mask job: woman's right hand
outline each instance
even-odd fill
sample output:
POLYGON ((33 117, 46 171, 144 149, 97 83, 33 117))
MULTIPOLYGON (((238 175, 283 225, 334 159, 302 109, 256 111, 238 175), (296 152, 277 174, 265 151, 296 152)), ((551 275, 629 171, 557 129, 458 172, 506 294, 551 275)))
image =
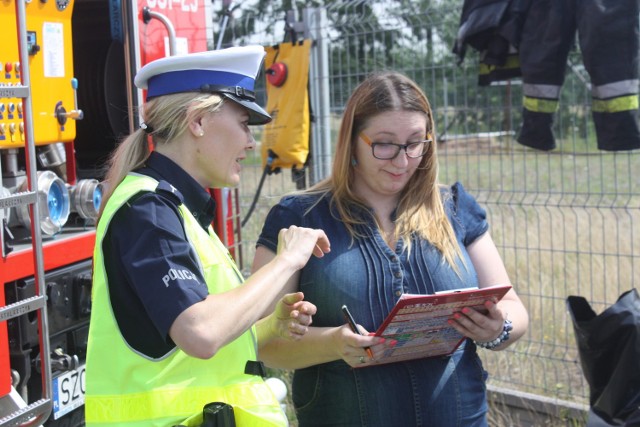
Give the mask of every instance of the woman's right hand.
POLYGON ((278 236, 277 257, 286 257, 296 270, 302 269, 313 253, 317 257, 323 257, 325 253, 330 252, 330 242, 323 230, 300 227, 293 225, 286 229, 281 229, 278 236))
POLYGON ((359 326, 364 335, 357 334, 352 331, 347 323, 337 328, 333 335, 336 348, 340 358, 353 367, 360 367, 371 363, 375 363, 377 356, 381 356, 388 344, 388 340, 371 335, 359 326), (374 355, 373 360, 370 358, 366 349, 368 347, 374 355))

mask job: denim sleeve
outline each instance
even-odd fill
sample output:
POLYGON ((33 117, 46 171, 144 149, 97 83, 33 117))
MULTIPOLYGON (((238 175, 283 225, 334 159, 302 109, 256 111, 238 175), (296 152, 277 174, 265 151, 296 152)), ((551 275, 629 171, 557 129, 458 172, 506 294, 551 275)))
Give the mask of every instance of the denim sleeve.
POLYGON ((285 197, 276 205, 272 207, 265 220, 262 231, 256 243, 257 246, 263 246, 275 252, 277 251, 278 236, 280 229, 290 227, 291 225, 302 226, 302 208, 295 203, 295 199, 291 197, 285 197))
POLYGON ((453 213, 457 221, 462 227, 462 240, 465 246, 468 246, 488 230, 489 226, 486 217, 486 211, 478 203, 473 196, 466 191, 461 183, 457 182, 451 187, 453 199, 453 213))

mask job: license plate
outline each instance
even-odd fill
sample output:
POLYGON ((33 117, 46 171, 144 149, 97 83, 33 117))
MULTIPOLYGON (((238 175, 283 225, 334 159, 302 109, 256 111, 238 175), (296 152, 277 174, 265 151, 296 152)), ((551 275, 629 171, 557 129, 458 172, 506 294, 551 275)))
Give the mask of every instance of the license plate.
POLYGON ((57 419, 63 416, 84 404, 85 390, 85 366, 81 365, 78 369, 69 371, 53 379, 53 418, 57 419))

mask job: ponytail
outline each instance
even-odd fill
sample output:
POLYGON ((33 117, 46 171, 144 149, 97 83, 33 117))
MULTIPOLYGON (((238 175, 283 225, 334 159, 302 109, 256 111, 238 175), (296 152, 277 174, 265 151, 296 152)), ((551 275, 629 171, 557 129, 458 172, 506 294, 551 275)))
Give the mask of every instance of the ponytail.
POLYGON ((98 219, 102 214, 103 210, 115 189, 124 179, 128 173, 142 166, 150 155, 150 149, 147 137, 147 133, 142 129, 138 129, 121 142, 111 155, 108 164, 108 169, 103 186, 104 190, 98 219))

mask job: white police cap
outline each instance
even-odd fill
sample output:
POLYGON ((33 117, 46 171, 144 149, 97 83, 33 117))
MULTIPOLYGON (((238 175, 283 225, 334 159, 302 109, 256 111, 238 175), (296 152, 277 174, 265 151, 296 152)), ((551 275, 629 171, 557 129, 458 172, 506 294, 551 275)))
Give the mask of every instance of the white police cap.
POLYGON ((159 96, 184 92, 196 92, 217 93, 238 103, 246 108, 250 116, 248 124, 264 124, 270 122, 272 118, 265 110, 255 103, 254 84, 266 52, 263 47, 258 45, 250 45, 162 58, 151 62, 142 67, 137 74, 134 80, 136 86, 141 89, 147 89, 147 99, 159 96))

